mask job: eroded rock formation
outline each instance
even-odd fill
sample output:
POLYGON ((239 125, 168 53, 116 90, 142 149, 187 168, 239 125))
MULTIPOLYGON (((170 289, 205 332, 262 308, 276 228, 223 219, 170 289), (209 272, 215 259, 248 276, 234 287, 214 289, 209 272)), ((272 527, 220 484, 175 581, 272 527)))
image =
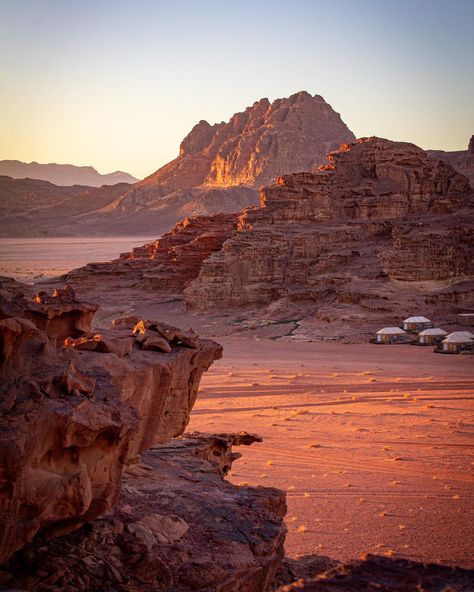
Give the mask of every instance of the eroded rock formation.
POLYGON ((291 96, 271 102, 266 98, 259 100, 243 112, 234 114, 228 123, 223 122, 212 126, 205 121, 200 121, 181 143, 179 157, 137 185, 141 188, 157 186, 173 190, 187 189, 198 186, 221 187, 240 185, 253 186, 270 182, 278 175, 300 170, 309 170, 323 162, 327 153, 345 141, 352 141, 354 137, 340 117, 322 97, 302 91, 291 96))
POLYGON ((66 281, 78 281, 83 285, 88 282, 91 286, 99 279, 110 277, 118 279, 124 284, 151 290, 163 294, 173 294, 180 293, 198 276, 203 262, 214 252, 220 250, 224 241, 231 237, 237 226, 237 214, 218 214, 207 217, 186 218, 161 238, 133 249, 130 253, 123 253, 119 259, 110 262, 89 264, 66 274, 63 278, 66 281))
POLYGON ((14 556, 2 570, 3 582, 11 586, 41 592, 61 589, 65 592, 114 589, 123 592, 152 591, 187 592, 199 590, 229 592, 262 592, 267 589, 282 559, 285 530, 282 520, 286 510, 284 493, 271 488, 237 487, 221 479, 238 455, 232 452, 232 445, 251 444, 255 437, 245 434, 207 436, 196 434, 156 446, 144 455, 139 463, 124 472, 121 491, 114 508, 103 517, 72 533, 48 543, 41 537, 14 556))
POLYGON ((90 318, 96 307, 79 304, 71 288, 57 291, 54 295, 39 294, 33 303, 26 293, 15 293, 16 285, 7 282, 1 293, 0 335, 1 371, 0 466, 1 483, 0 498, 0 564, 39 531, 49 538, 68 532, 95 518, 111 507, 118 492, 123 467, 144 450, 182 434, 188 422, 202 373, 221 355, 222 347, 211 341, 202 341, 194 334, 157 322, 122 319, 112 329, 99 332, 90 332, 90 318), (64 339, 64 335, 71 330, 80 333, 64 339), (73 324, 69 315, 78 312, 73 324))
POLYGON ((424 151, 411 144, 370 138, 343 145, 341 149, 328 155, 328 163, 315 172, 299 173, 279 177, 276 184, 262 189, 262 207, 244 211, 239 218, 237 232, 223 244, 223 248, 204 261, 200 274, 185 291, 189 308, 199 312, 245 306, 268 305, 273 302, 312 301, 333 306, 354 304, 377 308, 377 304, 369 302, 375 297, 396 300, 396 288, 389 278, 409 282, 427 280, 464 280, 472 274, 472 243, 469 239, 474 228, 473 193, 466 178, 442 160, 427 158, 424 151))

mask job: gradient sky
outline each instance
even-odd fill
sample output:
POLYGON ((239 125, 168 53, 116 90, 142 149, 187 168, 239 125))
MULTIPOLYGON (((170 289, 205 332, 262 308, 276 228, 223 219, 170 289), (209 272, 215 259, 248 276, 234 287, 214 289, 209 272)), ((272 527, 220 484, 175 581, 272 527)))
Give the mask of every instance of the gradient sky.
POLYGON ((300 90, 323 95, 357 136, 374 135, 413 142, 424 148, 465 149, 474 128, 474 0, 172 0, 0 0, 0 159, 94 165, 101 173, 121 169, 143 178, 177 155, 180 142, 198 120, 221 121, 263 97, 282 98, 300 90))

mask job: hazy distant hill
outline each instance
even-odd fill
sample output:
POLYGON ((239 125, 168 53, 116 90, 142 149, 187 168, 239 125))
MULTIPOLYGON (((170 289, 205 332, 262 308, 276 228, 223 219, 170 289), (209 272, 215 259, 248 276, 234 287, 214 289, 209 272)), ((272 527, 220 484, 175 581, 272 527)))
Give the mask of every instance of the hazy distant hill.
POLYGON ((427 150, 428 155, 434 157, 439 158, 449 163, 459 172, 467 176, 472 187, 474 187, 474 134, 470 139, 467 150, 455 151, 427 150))
POLYGON ((56 185, 62 186, 83 185, 95 187, 99 187, 103 185, 114 185, 120 183, 134 183, 139 180, 127 173, 119 171, 107 174, 100 174, 96 169, 91 166, 78 166, 67 164, 41 164, 36 162, 26 163, 15 160, 2 160, 0 163, 0 175, 4 175, 17 179, 23 179, 27 178, 48 181, 56 185))
POLYGON ((129 189, 132 185, 124 183, 99 187, 91 187, 78 185, 61 187, 46 181, 34 179, 13 179, 7 176, 0 176, 0 237, 53 236, 74 235, 81 224, 84 215, 94 211, 96 217, 100 217, 100 210, 108 205, 112 204, 118 197, 129 189))

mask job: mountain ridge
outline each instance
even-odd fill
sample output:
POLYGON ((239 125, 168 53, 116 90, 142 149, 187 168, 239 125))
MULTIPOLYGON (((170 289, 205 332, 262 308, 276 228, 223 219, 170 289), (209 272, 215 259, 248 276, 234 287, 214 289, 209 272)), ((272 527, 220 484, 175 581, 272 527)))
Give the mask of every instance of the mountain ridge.
POLYGON ((6 159, 0 161, 0 175, 10 177, 14 179, 24 179, 28 178, 43 181, 47 181, 61 187, 77 185, 95 187, 99 187, 103 185, 114 185, 118 183, 135 183, 139 180, 127 173, 122 171, 116 171, 104 174, 99 173, 93 166, 80 166, 69 164, 47 163, 39 163, 35 161, 28 163, 18 160, 6 159))

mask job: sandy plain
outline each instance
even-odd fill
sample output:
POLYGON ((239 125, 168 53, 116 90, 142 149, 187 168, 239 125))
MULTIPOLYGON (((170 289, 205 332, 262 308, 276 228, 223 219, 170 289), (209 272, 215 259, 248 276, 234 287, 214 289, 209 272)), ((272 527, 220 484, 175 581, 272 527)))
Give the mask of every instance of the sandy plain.
POLYGON ((189 429, 210 432, 221 432, 244 429, 261 435, 265 440, 241 451, 244 457, 235 463, 230 478, 235 484, 270 485, 286 490, 288 504, 286 553, 293 557, 315 554, 346 561, 365 552, 390 555, 431 562, 474 567, 474 357, 434 354, 431 347, 359 345, 262 340, 225 337, 220 340, 224 347, 224 357, 205 374, 189 429))

